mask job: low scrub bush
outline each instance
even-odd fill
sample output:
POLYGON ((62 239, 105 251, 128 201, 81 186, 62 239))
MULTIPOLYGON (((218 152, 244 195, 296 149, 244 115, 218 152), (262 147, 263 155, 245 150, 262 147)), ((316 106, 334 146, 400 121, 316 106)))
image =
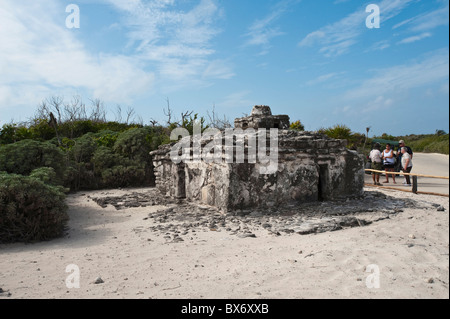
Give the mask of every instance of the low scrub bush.
POLYGON ((65 168, 65 160, 64 153, 56 146, 48 142, 43 142, 32 140, 25 140, 0 147, 0 171, 4 171, 8 173, 15 174, 28 175, 35 169, 43 167, 49 167, 53 169, 56 175, 56 179, 62 182, 64 178, 65 168))
POLYGON ((0 242, 3 243, 40 241, 53 239, 62 235, 68 218, 67 213, 67 207, 65 203, 65 195, 62 187, 49 185, 40 180, 36 176, 45 172, 44 171, 34 171, 34 177, 14 174, 0 173, 0 242))

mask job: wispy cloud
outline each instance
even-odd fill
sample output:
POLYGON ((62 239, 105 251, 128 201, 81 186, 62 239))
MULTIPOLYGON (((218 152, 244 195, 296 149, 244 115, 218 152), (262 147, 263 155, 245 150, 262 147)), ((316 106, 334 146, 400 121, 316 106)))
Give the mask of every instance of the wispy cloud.
MULTIPOLYGON (((299 44, 300 47, 315 46, 315 45, 319 47, 319 52, 328 57, 341 55, 349 52, 350 48, 357 43, 358 39, 367 29, 365 26, 365 22, 367 15, 365 8, 361 7, 358 10, 348 15, 344 18, 334 23, 330 24, 308 34, 304 38, 299 44)), ((396 16, 414 0, 384 0, 378 4, 383 15, 382 23, 396 16)))
POLYGON ((216 0, 200 0, 192 7, 188 9, 182 8, 173 0, 135 0, 126 2, 118 0, 107 0, 119 10, 126 13, 124 24, 128 30, 129 47, 134 48, 140 59, 153 64, 157 69, 160 76, 165 79, 187 83, 196 78, 216 78, 220 79, 231 78, 234 74, 228 65, 213 58, 215 51, 211 42, 221 31, 215 26, 215 22, 221 17, 222 12, 216 0))
POLYGON ((340 75, 340 73, 329 73, 320 76, 306 83, 308 85, 315 85, 323 83, 328 81, 334 79, 340 75))
POLYGON ((217 103, 216 106, 222 109, 233 108, 242 108, 246 110, 250 107, 257 104, 248 97, 250 95, 251 91, 245 90, 244 91, 240 91, 230 94, 224 98, 221 102, 217 103))
POLYGON ((397 29, 404 26, 408 26, 409 30, 415 32, 419 32, 428 31, 440 26, 448 25, 449 21, 449 0, 443 0, 444 6, 438 9, 425 13, 419 15, 401 22, 395 25, 392 29, 397 29))
POLYGON ((441 1, 445 6, 435 10, 425 13, 419 15, 408 19, 401 22, 393 26, 393 30, 405 28, 407 29, 402 33, 415 33, 415 34, 405 38, 396 44, 407 44, 415 42, 431 37, 433 35, 430 31, 440 26, 448 25, 449 15, 449 4, 448 0, 441 1))
POLYGON ((396 95, 405 93, 409 90, 423 87, 433 84, 439 84, 439 82, 444 82, 448 83, 449 71, 449 54, 448 49, 443 49, 432 53, 425 57, 419 62, 415 61, 411 61, 407 63, 389 68, 378 70, 374 76, 364 81, 357 87, 344 93, 345 100, 358 101, 364 100, 369 101, 375 100, 381 96, 385 100, 394 100, 396 95))
POLYGON ((248 38, 244 45, 249 46, 259 46, 263 48, 261 54, 267 53, 270 48, 270 41, 274 38, 280 36, 284 34, 284 32, 280 31, 280 28, 274 25, 286 12, 290 8, 288 7, 292 5, 299 2, 299 0, 285 0, 280 2, 271 9, 271 13, 265 17, 257 20, 249 27, 248 32, 244 36, 248 38))
POLYGON ((418 35, 409 37, 402 40, 397 43, 400 44, 407 44, 419 41, 423 39, 428 38, 432 36, 432 34, 428 32, 418 35))
MULTIPOLYGON (((214 57, 215 52, 211 41, 220 31, 215 26, 215 20, 221 16, 221 10, 216 0, 199 0, 179 8, 174 0, 131 0, 127 1, 115 0, 98 0, 103 4, 112 5, 124 19, 120 23, 120 31, 128 34, 127 55, 107 52, 97 52, 93 55, 83 42, 82 31, 68 30, 63 22, 66 16, 64 4, 57 0, 34 1, 30 0, 17 1, 9 0, 1 0, 0 5, 0 37, 1 41, 0 58, 0 105, 26 105, 32 107, 51 94, 72 94, 81 92, 95 98, 100 98, 106 102, 123 103, 132 103, 134 99, 155 91, 168 91, 187 86, 207 86, 212 79, 231 79, 234 75, 231 63, 224 59, 214 57)), ((112 28, 119 24, 115 23, 112 28)))
POLYGON ((390 47, 391 45, 388 40, 383 40, 378 42, 377 42, 372 45, 366 52, 373 51, 382 51, 390 47))
POLYGON ((0 37, 2 41, 0 53, 0 93, 0 105, 28 105, 34 107, 36 103, 46 97, 53 91, 61 92, 83 90, 87 90, 91 96, 114 101, 118 103, 128 103, 133 95, 150 90, 154 82, 154 73, 143 71, 138 60, 126 56, 101 53, 97 55, 90 54, 72 30, 67 29, 61 17, 65 11, 60 2, 55 0, 47 0, 46 2, 2 0, 0 7, 0 19, 2 26, 0 30, 0 37))

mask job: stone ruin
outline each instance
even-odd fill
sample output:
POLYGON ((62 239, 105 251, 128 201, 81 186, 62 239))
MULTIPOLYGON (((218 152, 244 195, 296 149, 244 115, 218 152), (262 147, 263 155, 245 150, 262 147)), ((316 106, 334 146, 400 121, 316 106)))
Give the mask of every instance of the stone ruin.
MULTIPOLYGON (((245 159, 241 162, 237 160, 236 151, 239 145, 235 139, 232 144, 227 146, 225 139, 225 132, 221 131, 222 146, 219 151, 222 161, 209 162, 201 160, 176 163, 171 159, 171 149, 178 144, 165 145, 151 153, 155 171, 157 189, 164 195, 215 207, 225 212, 254 209, 253 210, 275 209, 279 207, 293 206, 303 203, 343 199, 357 197, 363 195, 364 177, 364 158, 356 152, 346 149, 347 141, 333 139, 315 132, 302 132, 290 130, 289 116, 283 115, 273 116, 268 106, 255 106, 251 116, 235 120, 235 129, 245 130, 249 137, 253 135, 267 134, 265 129, 278 129, 278 154, 276 171, 271 174, 260 174, 266 165, 260 163, 247 153, 249 149, 248 139, 245 140, 245 159), (233 151, 233 161, 229 161, 229 151, 233 151)), ((203 147, 214 139, 211 137, 200 140, 203 147)), ((186 137, 183 141, 192 146, 193 137, 186 137)), ((273 147, 267 149, 273 151, 273 147)))
POLYGON ((285 130, 289 129, 290 125, 290 120, 289 116, 285 115, 281 115, 273 116, 271 110, 269 106, 254 106, 251 116, 235 119, 235 128, 239 128, 245 130, 249 128, 258 129, 262 128, 265 129, 275 128, 278 129, 285 130))

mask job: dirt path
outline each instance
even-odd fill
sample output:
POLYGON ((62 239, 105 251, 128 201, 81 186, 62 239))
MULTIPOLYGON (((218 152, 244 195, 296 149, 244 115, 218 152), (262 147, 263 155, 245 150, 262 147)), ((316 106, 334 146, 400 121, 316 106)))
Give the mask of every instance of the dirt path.
MULTIPOLYGON (((337 231, 305 235, 283 231, 280 236, 254 221, 230 220, 223 227, 218 219, 215 225, 208 224, 192 225, 185 234, 182 227, 186 220, 164 221, 164 214, 186 218, 179 210, 176 216, 169 212, 173 205, 140 207, 117 210, 112 206, 102 208, 91 199, 100 196, 121 196, 135 192, 148 192, 144 189, 75 194, 69 197, 70 228, 66 237, 48 242, 26 245, 22 244, 0 245, 0 298, 277 298, 449 298, 449 239, 448 198, 391 192, 385 193, 398 199, 413 198, 419 208, 408 206, 392 214, 392 207, 387 207, 385 213, 379 206, 371 214, 386 214, 390 217, 364 227, 355 227, 337 231), (66 266, 75 264, 80 272, 80 289, 66 287, 66 266), (369 289, 365 282, 372 274, 365 271, 374 269, 369 265, 377 265, 379 271, 380 289, 369 289), (237 236, 244 233, 253 233, 253 237, 237 236), (99 276, 104 282, 100 284, 93 283, 99 276), (438 205, 446 211, 437 211, 438 205)), ((285 221, 274 218, 267 220, 275 226, 301 220, 294 216, 285 221)), ((186 207, 186 215, 195 214, 186 207)), ((393 203, 388 196, 386 203, 393 203)))

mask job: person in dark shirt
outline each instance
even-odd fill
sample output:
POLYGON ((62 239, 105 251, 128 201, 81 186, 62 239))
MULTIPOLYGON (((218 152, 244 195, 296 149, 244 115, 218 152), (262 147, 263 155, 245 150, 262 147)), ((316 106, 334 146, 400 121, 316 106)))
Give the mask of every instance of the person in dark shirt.
POLYGON ((413 156, 413 152, 411 148, 405 145, 405 141, 404 140, 400 140, 402 141, 399 141, 399 146, 397 152, 398 159, 401 163, 402 152, 401 151, 402 147, 406 147, 407 148, 407 152, 411 155, 411 159, 413 156))

